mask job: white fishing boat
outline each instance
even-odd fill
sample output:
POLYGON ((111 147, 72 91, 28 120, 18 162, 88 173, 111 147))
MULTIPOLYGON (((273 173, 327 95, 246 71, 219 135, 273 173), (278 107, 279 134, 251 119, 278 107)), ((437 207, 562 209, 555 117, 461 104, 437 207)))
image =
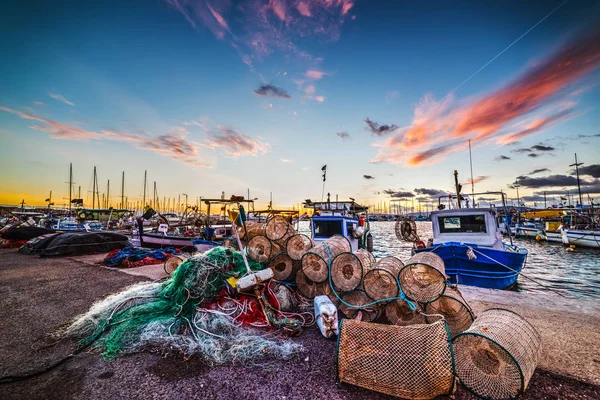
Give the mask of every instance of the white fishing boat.
POLYGON ((577 247, 600 248, 600 230, 590 230, 568 229, 564 229, 562 232, 562 237, 563 243, 577 247))
POLYGON ((515 230, 516 236, 521 237, 525 237, 534 238, 538 235, 540 231, 540 227, 536 223, 532 222, 524 222, 516 225, 515 230))

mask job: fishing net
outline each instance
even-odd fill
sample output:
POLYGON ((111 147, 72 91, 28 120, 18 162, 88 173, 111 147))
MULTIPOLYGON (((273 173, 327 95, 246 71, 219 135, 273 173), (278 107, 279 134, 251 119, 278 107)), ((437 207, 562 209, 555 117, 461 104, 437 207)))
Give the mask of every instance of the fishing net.
POLYGON ((315 282, 322 282, 328 279, 328 265, 335 257, 344 252, 351 252, 351 245, 349 241, 346 237, 339 235, 335 235, 316 246, 302 256, 302 269, 307 278, 315 282))
POLYGON ((14 241, 27 241, 39 236, 52 233, 55 231, 38 227, 20 226, 11 227, 6 230, 0 234, 0 238, 7 240, 14 241))
POLYGON ((534 327, 520 316, 512 311, 501 309, 488 309, 479 315, 469 329, 458 335, 453 340, 456 363, 457 376, 468 389, 479 396, 490 399, 498 399, 513 398, 524 392, 536 367, 541 351, 541 336, 534 327))
MULTIPOLYGON (((267 357, 287 358, 303 350, 302 346, 280 338, 242 327, 226 313, 209 308, 201 308, 202 304, 210 303, 225 287, 225 279, 232 276, 239 277, 247 272, 241 253, 221 247, 216 247, 203 254, 192 257, 178 267, 170 278, 162 283, 144 283, 133 286, 96 304, 85 314, 79 317, 61 334, 81 338, 81 345, 91 344, 103 352, 104 357, 113 358, 124 353, 134 352, 149 346, 158 348, 165 352, 176 350, 187 356, 198 353, 208 364, 220 364, 232 362, 248 362, 267 357)), ((250 268, 254 271, 264 269, 262 264, 250 261, 250 268)))
POLYGON ((60 235, 62 233, 49 233, 33 238, 26 242, 23 246, 19 248, 19 252, 21 253, 30 255, 39 254, 56 235, 60 235))
POLYGON ((395 226, 395 231, 396 235, 399 240, 414 242, 420 240, 417 233, 417 229, 415 221, 409 220, 397 220, 395 226))
MULTIPOLYGON (((417 324, 423 324, 427 323, 426 317, 420 312, 418 305, 416 310, 411 309, 409 305, 403 300, 399 299, 388 303, 385 307, 385 314, 389 322, 394 325, 405 326, 417 324)), ((438 316, 435 320, 439 320, 438 316)))
POLYGON ((181 254, 181 250, 170 247, 159 249, 150 249, 128 246, 121 249, 112 250, 103 260, 104 265, 111 267, 124 267, 126 268, 139 266, 143 265, 158 264, 162 263, 173 255, 181 254))
POLYGON ((337 370, 340 381, 390 395, 409 399, 431 399, 437 396, 451 394, 454 388, 453 361, 449 332, 444 321, 426 325, 399 326, 360 322, 353 320, 343 320, 340 325, 340 332, 338 340, 337 370))
POLYGON ((343 302, 339 305, 339 310, 343 313, 346 318, 353 319, 355 318, 362 321, 373 321, 379 317, 380 313, 380 308, 377 304, 359 308, 347 306, 344 302, 353 306, 363 306, 372 302, 365 293, 363 290, 355 290, 345 294, 342 297, 343 302))
POLYGON ((282 281, 290 281, 294 279, 296 271, 294 262, 285 252, 280 252, 273 257, 268 263, 267 266, 273 270, 274 275, 274 279, 282 281))
POLYGON ((253 237, 261 235, 264 236, 265 234, 266 223, 262 223, 247 221, 242 226, 238 228, 240 232, 239 237, 247 241, 253 238, 253 237))
POLYGON ((286 239, 294 234, 294 229, 285 217, 281 216, 275 216, 266 223, 265 233, 267 237, 271 240, 276 241, 281 241, 282 239, 286 239))
POLYGON ((412 256, 407 262, 398 275, 399 281, 404 292, 409 299, 423 303, 433 302, 443 294, 446 287, 446 283, 445 268, 443 260, 436 254, 431 252, 420 252, 412 256))
POLYGON ((246 246, 246 250, 249 258, 252 260, 260 262, 266 262, 276 253, 276 249, 272 242, 265 236, 259 235, 252 237, 246 246))
POLYGON ((448 286, 442 296, 436 300, 426 305, 425 309, 427 314, 437 314, 442 315, 448 324, 453 337, 469 328, 473 322, 475 317, 470 307, 458 289, 450 286, 448 286))
POLYGON ((288 239, 286 243, 286 250, 289 256, 294 260, 301 260, 303 255, 316 245, 309 236, 302 234, 295 234, 288 239))
POLYGON ((388 256, 377 261, 370 270, 365 273, 363 281, 363 285, 366 293, 371 299, 376 300, 397 297, 399 294, 399 288, 396 279, 400 271, 405 266, 397 257, 388 256))

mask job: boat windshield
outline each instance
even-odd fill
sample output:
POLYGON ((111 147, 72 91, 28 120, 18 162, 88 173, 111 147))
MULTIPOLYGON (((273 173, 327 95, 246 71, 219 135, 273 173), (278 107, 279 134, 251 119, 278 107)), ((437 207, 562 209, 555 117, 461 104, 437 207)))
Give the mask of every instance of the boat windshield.
POLYGON ((482 213, 481 215, 450 216, 442 217, 438 217, 440 230, 440 233, 487 233, 485 217, 482 213))
POLYGON ((320 237, 327 237, 332 236, 338 234, 342 234, 342 220, 313 220, 314 226, 314 235, 320 237))

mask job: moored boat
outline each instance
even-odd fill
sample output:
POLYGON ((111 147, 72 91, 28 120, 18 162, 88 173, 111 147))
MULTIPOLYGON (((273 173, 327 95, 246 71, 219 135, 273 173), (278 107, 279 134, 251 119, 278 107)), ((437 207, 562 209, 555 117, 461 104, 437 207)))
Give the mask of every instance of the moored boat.
POLYGON ((600 248, 600 230, 591 230, 569 229, 564 229, 562 233, 562 237, 563 243, 570 245, 577 246, 593 248, 600 248))

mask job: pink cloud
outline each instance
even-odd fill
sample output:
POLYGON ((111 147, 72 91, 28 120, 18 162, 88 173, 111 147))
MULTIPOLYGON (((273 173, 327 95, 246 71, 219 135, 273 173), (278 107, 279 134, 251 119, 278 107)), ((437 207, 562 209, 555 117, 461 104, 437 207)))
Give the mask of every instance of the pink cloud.
POLYGON ((297 3, 296 7, 299 13, 304 16, 311 16, 311 14, 309 4, 308 2, 300 1, 301 2, 297 3))
POLYGON ((323 96, 314 96, 316 97, 312 98, 318 102, 322 102, 321 103, 325 101, 325 97, 323 96))
POLYGON ((235 130, 218 126, 217 129, 210 131, 206 143, 207 147, 212 148, 223 148, 224 152, 232 158, 236 158, 246 156, 255 156, 264 154, 270 151, 270 145, 257 139, 251 138, 235 130))
POLYGON ((310 97, 311 96, 313 96, 316 90, 315 86, 311 84, 305 88, 305 94, 310 97))
POLYGON ((217 12, 207 3, 207 6, 210 11, 219 24, 228 31, 229 31, 229 27, 226 21, 225 20, 222 16, 222 15, 217 12))
POLYGON ((49 96, 54 99, 58 100, 66 104, 71 106, 75 106, 75 104, 68 100, 63 96, 59 94, 56 94, 50 93, 49 96))
POLYGON ((286 7, 285 0, 270 0, 269 5, 280 20, 285 21, 286 19, 286 7))
POLYGON ((323 78, 326 74, 325 72, 316 70, 309 70, 306 72, 306 76, 313 79, 317 80, 323 78))
POLYGON ((452 146, 434 146, 438 142, 471 139, 473 143, 482 142, 493 136, 500 142, 510 142, 514 138, 538 132, 554 123, 575 115, 568 111, 554 118, 540 120, 526 130, 519 132, 506 132, 505 128, 519 118, 550 104, 570 86, 600 66, 600 30, 596 30, 562 47, 548 57, 527 70, 511 82, 490 93, 456 104, 452 96, 447 96, 443 101, 437 102, 428 94, 416 108, 412 123, 379 145, 380 149, 373 162, 406 163, 410 165, 416 165, 433 157, 443 155, 455 150, 452 146), (407 158, 407 153, 412 150, 418 152, 415 156, 407 158))

